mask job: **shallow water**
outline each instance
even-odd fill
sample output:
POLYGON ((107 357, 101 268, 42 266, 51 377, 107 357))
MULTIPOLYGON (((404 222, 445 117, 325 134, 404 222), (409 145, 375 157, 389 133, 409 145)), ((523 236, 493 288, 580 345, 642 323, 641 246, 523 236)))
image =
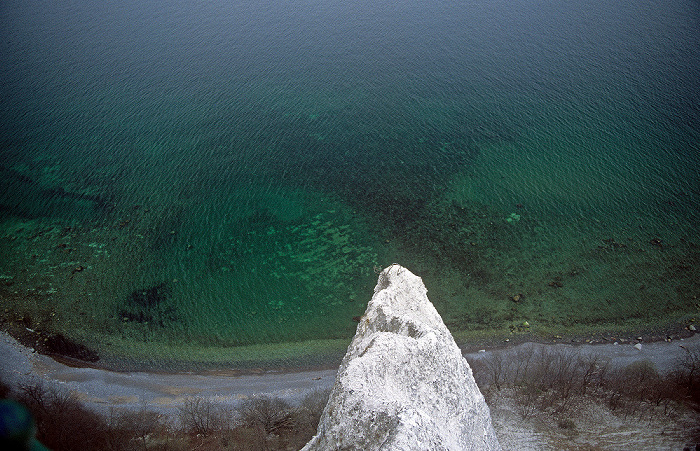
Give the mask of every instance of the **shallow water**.
POLYGON ((699 215, 700 181, 700 5, 690 0, 669 2, 581 0, 560 5, 533 0, 518 2, 342 2, 334 0, 278 2, 125 1, 96 3, 9 1, 0 5, 2 91, 0 209, 3 320, 60 332, 110 353, 128 353, 130 345, 165 353, 177 346, 221 347, 350 338, 372 292, 377 269, 397 261, 423 277, 430 296, 454 335, 500 330, 554 334, 582 327, 636 328, 698 314, 700 290, 699 215))

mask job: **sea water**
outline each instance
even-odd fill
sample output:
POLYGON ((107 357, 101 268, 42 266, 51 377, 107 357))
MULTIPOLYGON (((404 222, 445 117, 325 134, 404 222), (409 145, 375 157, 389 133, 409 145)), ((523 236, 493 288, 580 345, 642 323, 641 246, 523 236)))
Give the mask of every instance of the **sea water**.
POLYGON ((130 0, 98 2, 7 0, 0 5, 1 116, 0 129, 0 293, 4 323, 60 333, 106 352, 123 352, 156 343, 161 347, 222 348, 350 339, 371 295, 378 270, 396 261, 424 278, 430 296, 454 335, 478 331, 559 333, 592 327, 631 329, 695 316, 700 308, 699 200, 700 196, 700 4, 691 0, 460 1, 220 0, 130 0))

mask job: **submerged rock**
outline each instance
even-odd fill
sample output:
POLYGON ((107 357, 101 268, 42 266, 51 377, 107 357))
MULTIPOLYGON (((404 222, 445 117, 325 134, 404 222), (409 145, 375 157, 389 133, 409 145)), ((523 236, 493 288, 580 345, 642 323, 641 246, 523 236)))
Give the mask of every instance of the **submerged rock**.
POLYGON ((427 296, 427 291, 421 279, 396 263, 385 269, 380 275, 375 291, 339 369, 333 389, 320 421, 317 434, 302 450, 501 450, 490 419, 490 412, 474 380, 471 369, 444 323, 427 296))

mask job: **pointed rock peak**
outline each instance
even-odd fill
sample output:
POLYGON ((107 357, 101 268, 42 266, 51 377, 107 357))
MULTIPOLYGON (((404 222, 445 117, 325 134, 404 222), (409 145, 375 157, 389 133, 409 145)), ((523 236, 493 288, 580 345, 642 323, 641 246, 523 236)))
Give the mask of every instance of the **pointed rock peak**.
POLYGON ((374 292, 341 365, 330 397, 319 424, 317 435, 305 446, 304 450, 491 450, 500 450, 486 403, 475 382, 470 368, 449 331, 427 296, 427 289, 419 277, 395 263, 382 271, 374 292))

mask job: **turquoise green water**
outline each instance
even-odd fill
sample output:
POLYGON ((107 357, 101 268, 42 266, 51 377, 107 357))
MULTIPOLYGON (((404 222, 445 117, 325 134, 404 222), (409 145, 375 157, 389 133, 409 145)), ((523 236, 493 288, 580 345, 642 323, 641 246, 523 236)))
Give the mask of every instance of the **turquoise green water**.
POLYGON ((636 328, 697 315, 700 294, 698 212, 700 193, 700 7, 693 1, 651 2, 581 0, 558 6, 543 2, 382 2, 296 1, 273 4, 252 0, 234 4, 131 1, 79 6, 68 2, 4 2, 0 7, 2 103, 0 154, 0 236, 3 320, 58 331, 107 353, 157 344, 162 351, 179 346, 217 347, 348 339, 373 292, 377 269, 398 262, 424 278, 432 300, 455 335, 524 328, 554 334, 586 327, 636 328))

